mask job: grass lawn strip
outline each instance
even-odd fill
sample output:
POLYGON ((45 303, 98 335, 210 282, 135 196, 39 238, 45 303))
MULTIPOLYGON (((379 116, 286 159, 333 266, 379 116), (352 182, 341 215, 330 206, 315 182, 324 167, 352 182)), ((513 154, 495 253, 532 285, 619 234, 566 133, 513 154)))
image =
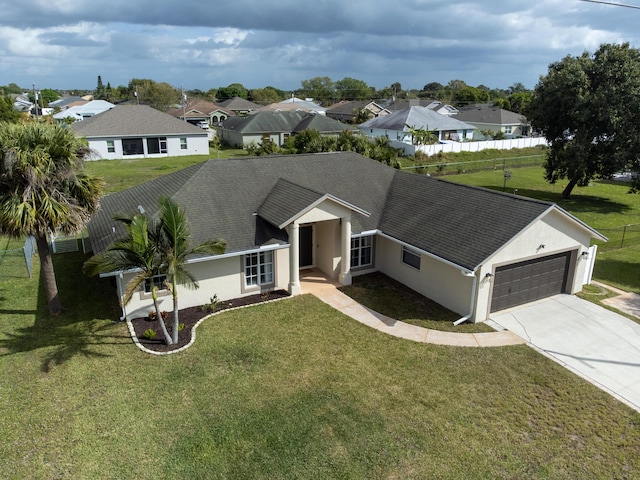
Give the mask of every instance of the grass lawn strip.
POLYGON ((484 349, 460 349, 408 342, 367 328, 308 295, 220 314, 199 326, 197 343, 178 355, 150 356, 133 347, 125 324, 116 321, 120 312, 107 279, 88 279, 77 273, 84 257, 80 254, 54 255, 65 313, 49 319, 39 285, 38 278, 0 282, 0 368, 4 374, 0 378, 0 478, 39 478, 219 478, 223 479, 318 478, 555 478, 640 478, 640 414, 525 346, 484 349), (7 297, 7 282, 12 284, 12 298, 7 297))

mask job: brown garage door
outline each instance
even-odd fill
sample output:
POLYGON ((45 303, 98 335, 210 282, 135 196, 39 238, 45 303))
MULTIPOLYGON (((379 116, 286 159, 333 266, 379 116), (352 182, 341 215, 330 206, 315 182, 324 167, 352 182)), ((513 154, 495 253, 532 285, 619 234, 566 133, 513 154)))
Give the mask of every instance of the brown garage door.
POLYGON ((504 309, 523 304, 564 292, 566 287, 568 269, 571 251, 563 253, 503 266, 496 268, 494 280, 491 308, 491 312, 499 311, 504 309))

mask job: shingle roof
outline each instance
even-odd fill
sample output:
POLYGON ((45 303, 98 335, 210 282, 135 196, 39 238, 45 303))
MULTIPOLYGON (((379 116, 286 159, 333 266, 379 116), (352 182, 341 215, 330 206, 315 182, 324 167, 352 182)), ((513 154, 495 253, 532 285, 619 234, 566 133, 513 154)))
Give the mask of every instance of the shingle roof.
POLYGON ((373 118, 361 124, 360 128, 372 128, 399 131, 408 131, 407 125, 418 128, 423 128, 429 130, 443 131, 454 130, 475 130, 474 126, 456 119, 449 116, 438 113, 427 107, 414 106, 394 112, 388 115, 373 118))
POLYGON ((228 253, 243 251, 269 243, 287 241, 286 232, 275 227, 326 194, 370 213, 368 217, 355 212, 352 217, 353 233, 376 230, 468 270, 473 270, 530 224, 555 206, 550 203, 396 170, 352 152, 210 160, 118 193, 110 194, 102 199, 100 208, 88 225, 92 246, 95 252, 101 251, 122 234, 121 227, 111 219, 116 214, 133 214, 140 204, 149 215, 157 214, 158 197, 169 196, 185 208, 191 227, 194 244, 220 237, 228 241, 228 253))
POLYGON ((223 121, 222 129, 237 131, 247 134, 255 134, 279 132, 298 132, 307 129, 315 129, 322 133, 339 133, 345 130, 349 130, 353 128, 336 120, 317 114, 307 112, 295 111, 285 111, 279 112, 261 111, 254 114, 243 117, 231 117, 223 121))
POLYGON ((208 135, 205 131, 184 121, 179 120, 172 116, 145 105, 119 105, 83 121, 75 123, 71 127, 76 135, 87 137, 123 137, 145 135, 179 135, 183 134, 194 135, 208 135))
POLYGON ((213 112, 220 111, 229 116, 235 116, 235 112, 210 102, 201 99, 197 99, 187 104, 184 109, 182 107, 169 110, 166 113, 175 117, 182 118, 185 113, 187 118, 207 116, 213 112))
POLYGON ((229 110, 236 111, 251 111, 256 109, 261 106, 240 97, 234 97, 217 104, 229 110))
POLYGON ((501 125, 519 125, 527 123, 527 119, 523 115, 494 106, 475 106, 468 108, 464 108, 454 117, 457 119, 465 122, 501 125))

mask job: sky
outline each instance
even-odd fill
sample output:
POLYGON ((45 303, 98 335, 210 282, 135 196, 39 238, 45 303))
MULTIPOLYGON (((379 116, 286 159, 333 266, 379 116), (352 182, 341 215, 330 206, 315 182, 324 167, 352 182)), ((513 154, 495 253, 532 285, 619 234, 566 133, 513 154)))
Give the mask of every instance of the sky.
MULTIPOLYGON (((146 78, 171 84, 177 88, 207 90, 239 82, 249 89, 273 86, 290 92, 301 87, 301 81, 317 77, 330 77, 334 82, 350 76, 379 89, 399 82, 404 89, 421 88, 428 83, 461 80, 472 86, 484 85, 490 88, 506 88, 518 82, 532 89, 551 63, 585 51, 594 52, 603 43, 629 42, 632 47, 640 47, 640 10, 577 0, 535 0, 512 2, 501 0, 456 1, 452 0, 235 0, 219 1, 185 0, 0 0, 0 85, 17 84, 24 88, 95 89, 98 75, 113 86, 127 85, 132 78, 146 78)), ((640 6, 640 0, 627 0, 624 4, 640 6)))

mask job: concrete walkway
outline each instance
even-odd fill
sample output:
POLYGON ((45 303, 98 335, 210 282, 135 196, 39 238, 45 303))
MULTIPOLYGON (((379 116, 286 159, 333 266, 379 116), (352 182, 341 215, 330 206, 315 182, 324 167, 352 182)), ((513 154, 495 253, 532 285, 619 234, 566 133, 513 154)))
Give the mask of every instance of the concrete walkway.
POLYGON ((526 342, 521 338, 508 330, 484 333, 461 333, 440 331, 419 327, 396 320, 369 309, 358 303, 337 289, 337 284, 332 282, 316 269, 308 272, 301 272, 301 287, 302 293, 310 293, 329 305, 356 320, 370 327, 393 336, 418 342, 442 345, 468 347, 490 347, 523 344, 526 342))

